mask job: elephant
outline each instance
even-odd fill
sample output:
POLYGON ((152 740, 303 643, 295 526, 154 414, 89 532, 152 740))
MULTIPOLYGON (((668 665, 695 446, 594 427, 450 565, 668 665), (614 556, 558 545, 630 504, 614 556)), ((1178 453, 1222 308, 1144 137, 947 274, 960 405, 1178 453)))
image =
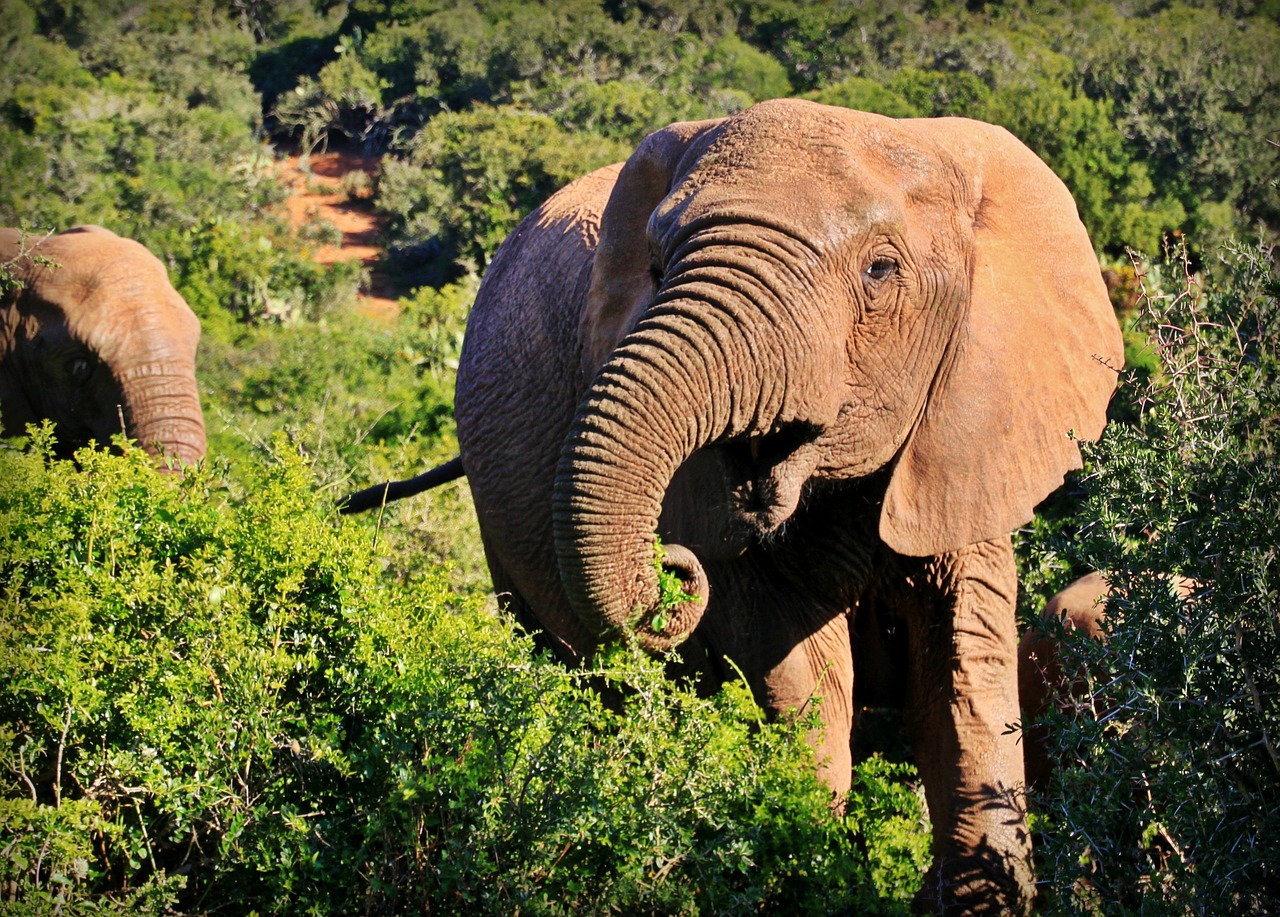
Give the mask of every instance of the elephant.
POLYGON ((98 226, 84 225, 48 237, 32 236, 11 228, 0 229, 0 262, 15 282, 0 290, 0 422, 5 436, 21 434, 29 423, 54 420, 57 453, 65 457, 93 441, 106 445, 121 430, 151 452, 182 464, 193 464, 205 454, 206 438, 195 373, 196 352, 201 330, 198 319, 170 283, 165 267, 144 245, 98 226))
MULTIPOLYGON (((1045 730, 1040 722, 1055 699, 1066 702, 1068 698, 1083 700, 1084 684, 1081 677, 1064 675, 1055 628, 1043 624, 1030 627, 1019 643, 1018 652, 1019 697, 1023 708, 1024 761, 1028 788, 1042 789, 1047 783, 1054 766, 1049 755, 1045 730)), ((1093 639, 1103 639, 1105 607, 1110 590, 1107 581, 1101 573, 1092 572, 1079 578, 1053 596, 1046 604, 1040 615, 1041 622, 1059 621, 1065 632, 1080 632, 1093 639)))
MULTIPOLYGON (((762 707, 782 717, 818 698, 823 729, 812 737, 820 775, 837 795, 850 788, 854 710, 876 697, 903 700, 932 823, 935 856, 915 905, 928 912, 1027 912, 1033 887, 1018 734, 1015 602, 1018 581, 1010 535, 1081 461, 1077 440, 1100 436, 1123 357, 1121 336, 1091 243, 1067 188, 1037 156, 1002 128, 965 118, 897 119, 786 98, 763 102, 724 118, 673 124, 646 137, 626 162, 596 170, 555 193, 513 231, 490 262, 470 316, 457 375, 455 411, 462 463, 422 475, 422 486, 466 473, 494 586, 504 606, 569 664, 579 663, 603 641, 632 638, 707 692, 741 671, 762 707), (684 594, 663 597, 661 570, 678 578, 684 594)), ((373 487, 348 499, 348 512, 415 490, 402 484, 373 487)))
MULTIPOLYGON (((1046 788, 1058 763, 1052 757, 1043 720, 1051 704, 1082 705, 1089 701, 1087 676, 1085 671, 1064 671, 1060 637, 1077 631, 1094 640, 1106 641, 1106 611, 1108 602, 1117 592, 1103 573, 1095 571, 1079 577, 1052 597, 1038 616, 1041 621, 1027 630, 1018 646, 1019 695, 1023 710, 1024 759, 1027 785, 1033 791, 1046 788), (1049 625, 1051 621, 1060 622, 1060 628, 1049 625)), ((1169 588, 1179 599, 1186 600, 1201 588, 1197 581, 1175 575, 1168 578, 1169 588)), ((1094 710, 1091 715, 1106 712, 1094 710)))

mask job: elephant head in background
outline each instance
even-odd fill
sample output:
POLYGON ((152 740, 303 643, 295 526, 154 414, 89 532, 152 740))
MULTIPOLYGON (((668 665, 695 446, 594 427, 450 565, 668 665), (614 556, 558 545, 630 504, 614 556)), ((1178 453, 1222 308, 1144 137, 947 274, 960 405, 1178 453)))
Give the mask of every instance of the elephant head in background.
POLYGON ((570 662, 624 632, 657 652, 678 646, 680 666, 710 688, 739 668, 764 707, 781 716, 820 695, 824 732, 814 738, 823 778, 839 793, 850 785, 852 715, 859 704, 900 684, 933 822, 935 859, 919 901, 934 910, 1025 911, 1032 897, 1021 747, 1007 725, 1018 721, 1014 604, 1018 582, 1009 535, 1081 460, 1074 440, 1099 435, 1122 358, 1121 337, 1092 248, 1066 188, 1038 158, 1002 128, 963 119, 897 120, 794 100, 775 100, 720 120, 675 124, 648 137, 626 163, 594 172, 558 192, 516 229, 489 266, 469 322, 456 388, 458 434, 495 588, 505 605, 570 662), (692 597, 668 607, 659 596, 659 556, 692 597))
POLYGON ((19 285, 4 292, 0 302, 0 418, 5 436, 20 434, 27 424, 49 419, 55 422, 59 453, 66 455, 94 440, 104 445, 121 429, 148 450, 190 464, 205 454, 206 438, 195 375, 195 356, 200 333, 199 321, 169 281, 165 266, 141 244, 97 226, 81 226, 47 238, 32 237, 13 229, 0 229, 0 261, 19 285))

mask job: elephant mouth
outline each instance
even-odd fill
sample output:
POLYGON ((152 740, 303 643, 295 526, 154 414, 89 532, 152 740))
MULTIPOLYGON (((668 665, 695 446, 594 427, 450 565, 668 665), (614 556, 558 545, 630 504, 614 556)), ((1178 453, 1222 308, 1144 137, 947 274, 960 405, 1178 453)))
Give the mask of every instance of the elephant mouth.
POLYGON ((722 454, 729 482, 730 516, 732 527, 743 534, 765 541, 775 538, 784 530, 787 522, 796 512, 805 486, 817 466, 819 453, 816 443, 822 430, 813 424, 796 422, 783 425, 768 434, 727 442, 717 448, 722 454))

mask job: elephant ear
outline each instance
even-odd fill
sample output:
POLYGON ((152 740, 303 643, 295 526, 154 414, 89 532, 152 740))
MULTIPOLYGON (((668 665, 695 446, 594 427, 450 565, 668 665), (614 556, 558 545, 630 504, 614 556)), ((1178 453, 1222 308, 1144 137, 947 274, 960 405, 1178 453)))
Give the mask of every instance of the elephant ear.
POLYGON ((1123 342, 1095 254, 1068 189, 1038 157, 1003 128, 970 120, 950 118, 900 122, 904 128, 955 159, 973 195, 973 235, 967 315, 933 384, 921 419, 899 454, 888 486, 880 522, 881 537, 895 552, 927 557, 1004 535, 1030 520, 1036 505, 1061 484, 1066 473, 1082 464, 1076 439, 1096 439, 1104 428, 1106 408, 1123 364, 1123 342))
POLYGON ((602 216, 600 231, 580 328, 583 378, 590 380, 622 338, 634 326, 656 292, 657 283, 652 274, 646 228, 651 215, 672 188, 676 176, 684 173, 714 136, 716 127, 725 119, 674 123, 646 137, 624 164, 602 216))

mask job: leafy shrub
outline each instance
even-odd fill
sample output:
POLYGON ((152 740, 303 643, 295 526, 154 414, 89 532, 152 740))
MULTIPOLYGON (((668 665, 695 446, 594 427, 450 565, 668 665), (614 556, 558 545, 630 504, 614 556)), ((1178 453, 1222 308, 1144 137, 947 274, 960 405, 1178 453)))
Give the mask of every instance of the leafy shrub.
POLYGON ((896 118, 920 117, 922 113, 901 95, 866 77, 854 76, 805 94, 805 98, 825 104, 836 105, 856 110, 870 112, 896 118))
POLYGON ((353 300, 360 284, 360 265, 352 260, 323 265, 311 261, 304 232, 301 237, 288 234, 279 222, 211 217, 183 230, 170 244, 183 255, 175 260, 172 282, 203 322, 217 324, 231 317, 240 322, 288 322, 300 319, 318 319, 353 300))
POLYGON ((1099 15, 1080 16, 1089 33, 1075 36, 1080 84, 1091 97, 1115 101, 1115 124, 1162 192, 1176 198, 1187 214, 1187 225, 1180 227, 1208 251, 1214 251, 1234 233, 1254 230, 1259 222, 1268 226, 1273 240, 1280 224, 1280 190, 1274 182, 1280 160, 1280 150, 1264 136, 1280 121, 1280 71, 1269 64, 1280 56, 1280 24, 1262 17, 1238 15, 1218 5, 1193 6, 1178 3, 1162 9, 1139 25, 1115 11, 1098 6, 1099 15))
POLYGON ((1236 246, 1205 279, 1188 272, 1185 257, 1145 272, 1146 322, 1163 372, 1129 379, 1120 396, 1134 401, 1135 424, 1111 424, 1100 443, 1086 449, 1089 465, 1076 538, 1050 546, 1065 567, 1104 570, 1115 592, 1107 605, 1107 641, 1103 644, 1066 640, 1067 669, 1090 672, 1084 715, 1056 714, 1050 718, 1064 769, 1039 803, 1049 835, 1040 848, 1041 874, 1051 889, 1056 911, 1073 913, 1270 914, 1280 909, 1280 874, 1274 852, 1280 848, 1280 620, 1276 615, 1280 591, 1280 491, 1276 461, 1280 430, 1280 392, 1275 385, 1280 329, 1280 276, 1266 252, 1236 246), (1197 585, 1188 598, 1170 587, 1172 576, 1187 577, 1197 585))
POLYGON ((956 116, 979 117, 992 92, 976 74, 964 71, 937 71, 905 67, 893 73, 886 87, 903 98, 915 109, 930 117, 956 116))
POLYGON ((666 680, 659 662, 620 646, 579 674, 542 659, 506 623, 448 592, 442 572, 424 571, 407 584, 382 578, 366 524, 345 525, 316 498, 306 460, 279 438, 253 486, 242 489, 207 466, 182 477, 162 477, 140 451, 78 453, 78 466, 54 459, 48 429, 33 432, 27 450, 0 452, 6 489, 0 494, 0 678, 0 765, 6 778, 0 812, 0 881, 11 908, 79 913, 249 912, 268 913, 749 913, 777 905, 799 913, 902 913, 925 854, 919 807, 899 768, 874 758, 861 766, 850 818, 833 817, 802 734, 813 723, 765 724, 741 685, 704 700, 666 680))
MULTIPOLYGON (((247 49, 236 29, 220 28, 211 10, 186 11, 176 6, 148 8, 147 17, 195 15, 200 24, 198 40, 169 31, 146 32, 135 25, 84 40, 83 58, 60 43, 34 34, 20 35, 11 48, 16 66, 14 86, 0 90, 0 116, 14 128, 0 148, 6 179, 0 186, 0 224, 62 229, 81 223, 98 223, 142 242, 168 264, 173 282, 206 324, 224 322, 229 315, 242 320, 318 317, 356 292, 359 268, 352 265, 317 266, 272 210, 284 193, 274 174, 271 155, 253 136, 260 117, 256 95, 242 71, 247 49)), ((30 14, 17 28, 34 29, 30 14)))
POLYGON ((896 10, 879 15, 856 4, 807 3, 794 0, 767 0, 744 3, 740 33, 752 44, 765 50, 782 63, 793 86, 800 91, 813 90, 823 83, 857 74, 864 65, 875 58, 875 48, 861 40, 865 33, 880 37, 882 31, 879 27, 899 17, 896 10))
POLYGON ((299 137, 302 148, 308 152, 327 143, 332 132, 357 141, 365 141, 377 132, 389 130, 387 120, 392 110, 383 104, 383 92, 389 85, 362 62, 355 49, 356 41, 340 44, 337 58, 323 65, 315 77, 303 76, 294 88, 278 97, 272 113, 283 134, 299 137))
POLYGON ((464 113, 438 115, 416 136, 406 162, 384 161, 375 198, 377 209, 390 219, 389 235, 408 261, 436 284, 456 278, 459 273, 480 270, 519 221, 560 187, 595 168, 627 158, 629 147, 591 134, 566 131, 545 115, 514 108, 478 107, 464 113))

